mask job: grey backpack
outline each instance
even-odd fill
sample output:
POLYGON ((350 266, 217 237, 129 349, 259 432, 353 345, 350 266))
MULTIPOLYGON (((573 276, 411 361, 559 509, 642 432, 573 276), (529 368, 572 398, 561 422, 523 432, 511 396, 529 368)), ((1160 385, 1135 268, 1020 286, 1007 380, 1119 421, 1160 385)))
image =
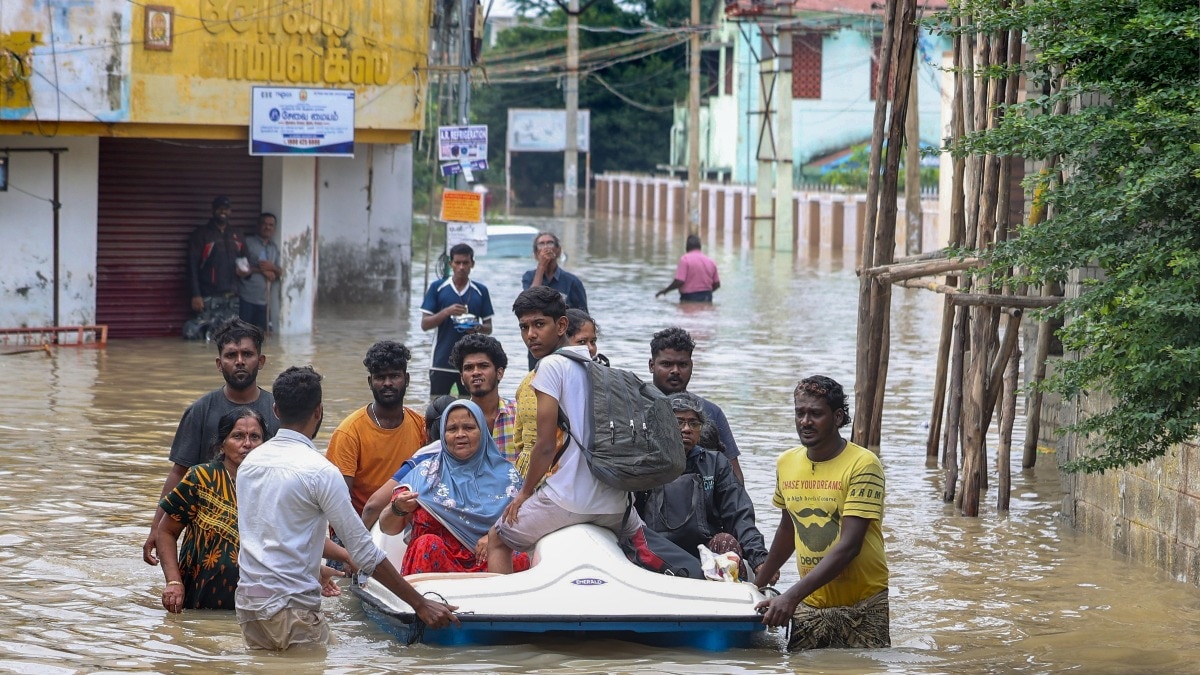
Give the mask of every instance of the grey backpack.
POLYGON ((555 459, 555 464, 569 442, 573 441, 582 448, 590 470, 598 480, 616 489, 631 492, 647 490, 669 483, 681 475, 686 463, 681 433, 666 397, 653 386, 643 382, 631 372, 598 364, 584 356, 570 351, 558 350, 558 354, 578 363, 587 369, 591 392, 589 407, 592 420, 592 438, 578 438, 572 434, 569 423, 560 408, 559 423, 564 432, 564 442, 555 459))

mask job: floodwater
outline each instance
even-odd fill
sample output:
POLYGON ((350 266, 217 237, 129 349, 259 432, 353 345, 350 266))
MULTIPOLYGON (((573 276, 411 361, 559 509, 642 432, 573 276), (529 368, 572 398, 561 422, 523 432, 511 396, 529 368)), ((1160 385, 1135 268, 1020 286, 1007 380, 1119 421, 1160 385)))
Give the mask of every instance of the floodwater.
MULTIPOLYGON (((1123 558, 1068 529, 1059 518, 1061 489, 1050 457, 1044 455, 1035 473, 1021 473, 1016 452, 1011 512, 998 514, 990 491, 980 519, 962 518, 940 501, 942 475, 924 464, 924 447, 941 301, 926 291, 898 290, 894 300, 891 362, 883 454, 888 481, 885 539, 891 568, 892 649, 782 654, 780 634, 768 634, 757 648, 717 653, 657 649, 623 642, 551 640, 512 646, 467 649, 399 646, 373 624, 350 594, 324 604, 339 642, 327 650, 266 654, 245 651, 233 613, 192 611, 171 617, 159 606, 162 572, 141 562, 140 549, 168 464, 167 451, 179 416, 189 402, 220 384, 212 346, 175 340, 116 341, 101 349, 68 349, 0 357, 0 570, 0 672, 63 673, 99 671, 353 673, 401 671, 782 673, 787 672, 1193 672, 1200 667, 1200 591, 1123 558)), ((539 220, 533 224, 560 231, 570 258, 566 267, 585 278, 592 310, 601 325, 601 348, 615 364, 645 374, 651 332, 673 324, 687 328, 699 343, 692 389, 722 404, 740 443, 748 487, 768 539, 779 516, 769 507, 775 455, 797 443, 790 413, 790 391, 799 377, 823 372, 850 386, 853 375, 857 283, 851 258, 826 252, 776 255, 751 249, 727 233, 707 236, 705 249, 717 259, 724 281, 713 307, 684 307, 652 295, 669 281, 684 233, 664 226, 539 220)), ((285 365, 311 363, 326 376, 327 429, 370 398, 360 358, 375 339, 401 339, 415 350, 410 405, 425 402, 429 340, 419 329, 419 289, 410 307, 320 308, 314 334, 269 339, 265 384, 285 365)), ((490 286, 496 307, 496 335, 509 350, 512 364, 501 390, 510 396, 526 368, 510 307, 528 260, 482 259, 473 277, 490 286)), ((413 284, 420 289, 424 260, 416 260, 413 284)), ((787 566, 782 584, 795 581, 795 567, 787 566)))

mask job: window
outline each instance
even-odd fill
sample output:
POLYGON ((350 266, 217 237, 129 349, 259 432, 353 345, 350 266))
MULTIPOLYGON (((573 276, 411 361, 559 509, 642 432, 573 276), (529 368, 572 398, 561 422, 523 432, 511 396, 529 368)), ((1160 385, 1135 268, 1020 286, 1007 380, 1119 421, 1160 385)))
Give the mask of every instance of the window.
POLYGON ((822 56, 823 34, 816 32, 793 33, 792 40, 792 57, 793 61, 792 78, 792 95, 794 99, 820 99, 822 91, 822 56))

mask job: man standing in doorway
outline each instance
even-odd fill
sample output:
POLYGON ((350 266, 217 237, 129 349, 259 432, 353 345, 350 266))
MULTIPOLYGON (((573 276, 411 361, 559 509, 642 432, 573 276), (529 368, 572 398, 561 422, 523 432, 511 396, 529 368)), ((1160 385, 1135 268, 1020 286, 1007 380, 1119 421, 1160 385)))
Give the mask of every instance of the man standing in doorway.
MULTIPOLYGON (((407 365, 412 353, 403 345, 392 341, 380 341, 369 348, 363 362, 368 372, 367 383, 373 396, 373 402, 353 412, 340 423, 331 436, 326 455, 329 461, 339 469, 349 490, 354 512, 361 514, 369 498, 402 464, 427 442, 424 417, 419 413, 403 405, 409 379, 407 365)), ((369 521, 365 526, 370 527, 375 523, 369 521)))
POLYGON ((680 292, 680 302, 712 302, 714 293, 720 286, 719 275, 714 261, 701 251, 701 239, 693 233, 686 238, 686 252, 679 260, 673 281, 666 287, 656 293, 656 297, 662 296, 677 288, 680 292))
POLYGON ((459 371, 450 363, 450 355, 456 343, 467 334, 478 333, 491 334, 492 328, 493 308, 488 290, 484 285, 470 280, 470 274, 475 264, 473 248, 461 242, 450 249, 451 276, 447 279, 434 281, 426 292, 422 307, 421 329, 425 331, 436 329, 430 368, 430 398, 451 393, 452 388, 459 380, 459 371), (475 319, 465 321, 469 315, 475 319))
MULTIPOLYGON (((541 285, 549 286, 561 294, 568 308, 573 308, 587 311, 587 300, 586 291, 580 279, 558 266, 558 260, 562 252, 559 238, 553 232, 539 232, 535 238, 533 252, 537 264, 536 268, 525 272, 522 278, 523 291, 541 285)), ((528 357, 528 366, 531 371, 538 360, 529 352, 528 357)))
MULTIPOLYGON (((267 426, 265 430, 269 438, 278 429, 279 423, 272 409, 273 396, 256 384, 256 378, 267 359, 261 352, 263 337, 262 332, 254 326, 235 318, 218 328, 214 336, 217 352, 216 365, 225 382, 223 386, 199 398, 188 407, 181 418, 171 446, 170 459, 173 464, 163 486, 160 499, 170 493, 180 482, 189 468, 211 459, 213 447, 217 440, 219 420, 226 414, 239 407, 248 406, 261 414, 267 426)), ((143 547, 143 559, 147 564, 155 565, 159 562, 155 555, 158 526, 165 513, 157 507, 149 535, 143 547)))
MULTIPOLYGON (((686 392, 693 372, 692 354, 696 345, 688 332, 678 327, 670 327, 654 334, 650 343, 651 351, 649 367, 654 385, 665 395, 686 392)), ((725 448, 725 453, 739 482, 745 483, 738 459, 740 452, 724 412, 717 404, 698 396, 704 405, 706 415, 713 423, 725 448)))
POLYGON ((327 644, 331 636, 321 608, 320 566, 328 527, 340 536, 360 574, 371 575, 412 608, 423 623, 437 629, 459 622, 452 612, 457 608, 423 597, 401 577, 346 501, 345 489, 336 469, 320 456, 313 443, 323 420, 321 377, 310 367, 286 369, 274 382, 275 410, 282 424, 278 434, 249 455, 238 470, 239 583, 235 598, 236 614, 246 645, 252 649, 285 650, 296 644, 327 644))
POLYGON ((249 264, 250 274, 239 279, 238 290, 240 315, 243 320, 255 325, 265 332, 270 331, 268 308, 270 301, 271 284, 279 279, 282 273, 279 247, 272 241, 278 220, 274 214, 264 212, 259 216, 257 234, 245 236, 245 256, 249 264))
POLYGON ((885 648, 890 646, 889 575, 881 530, 885 492, 883 465, 875 454, 842 438, 838 429, 851 423, 849 409, 842 385, 827 377, 816 376, 803 379, 794 390, 795 426, 802 445, 784 452, 778 459, 776 487, 772 503, 783 511, 770 551, 759 572, 763 578, 771 578, 795 551, 801 579, 784 593, 757 605, 766 626, 792 625, 788 650, 827 648, 885 648))
POLYGON ((229 197, 219 196, 212 200, 212 216, 206 224, 193 231, 188 241, 188 271, 191 296, 191 309, 197 315, 183 325, 184 338, 201 339, 223 321, 240 316, 237 289, 238 277, 250 275, 249 266, 239 269, 237 261, 245 255, 245 246, 240 236, 229 227, 231 204, 229 197))

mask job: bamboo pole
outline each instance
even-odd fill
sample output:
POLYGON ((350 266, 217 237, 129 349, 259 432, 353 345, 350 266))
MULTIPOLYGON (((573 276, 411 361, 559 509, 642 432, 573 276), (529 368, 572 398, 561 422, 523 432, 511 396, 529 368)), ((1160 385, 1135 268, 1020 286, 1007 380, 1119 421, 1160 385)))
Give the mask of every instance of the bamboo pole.
POLYGON ((997 454, 999 481, 997 493, 997 511, 1008 511, 1010 506, 1011 486, 1011 457, 1012 435, 1015 418, 1020 354, 1019 348, 1010 355, 1003 377, 1004 385, 1004 395, 1002 399, 999 422, 999 439, 997 454))
POLYGON ((939 442, 946 396, 946 383, 948 375, 948 359, 953 330, 954 310, 954 303, 947 297, 944 302, 933 394, 932 412, 926 444, 926 464, 930 469, 937 465, 939 454, 939 442))
POLYGON ((968 329, 967 307, 957 306, 953 308, 955 315, 955 326, 950 351, 951 361, 948 385, 950 396, 947 412, 947 418, 943 456, 943 464, 946 468, 943 490, 943 500, 948 503, 956 500, 956 493, 959 474, 958 451, 961 425, 961 415, 963 399, 963 390, 962 385, 965 355, 964 350, 965 335, 968 329))
MULTIPOLYGON (((887 134, 889 144, 880 194, 879 225, 876 229, 875 258, 876 264, 889 264, 895 260, 899 167, 902 155, 901 151, 908 105, 909 82, 911 78, 916 46, 916 0, 904 0, 899 8, 899 16, 894 26, 897 41, 894 51, 894 66, 889 74, 894 83, 890 90, 894 96, 887 134)), ((875 373, 872 385, 875 396, 868 434, 869 447, 878 448, 881 442, 883 401, 886 384, 890 349, 890 332, 891 286, 886 284, 875 284, 872 297, 875 334, 879 335, 879 346, 868 355, 868 366, 875 373)))
MULTIPOLYGON (((1036 464, 1040 433, 1042 391, 1039 385, 1044 381, 1051 337, 1051 327, 1049 321, 1039 321, 1034 357, 1034 370, 1031 377, 1031 391, 1027 414, 1026 434, 1023 448, 1022 469, 1033 469, 1036 464)), ((1042 286, 1042 297, 1050 297, 1050 285, 1042 286)))
POLYGON ((982 306, 1006 308, 1017 308, 1026 309, 1051 307, 1061 303, 1063 298, 1055 296, 1031 296, 999 295, 963 292, 957 288, 935 282, 909 279, 895 283, 903 287, 929 290, 947 295, 950 301, 955 304, 967 306, 982 306))
MULTIPOLYGON (((872 139, 869 158, 866 212, 860 267, 865 269, 876 265, 875 252, 878 208, 879 204, 879 177, 886 120, 889 81, 887 64, 891 62, 894 29, 900 0, 887 0, 885 6, 884 29, 879 56, 883 59, 875 85, 877 94, 872 129, 872 139)), ((861 446, 870 448, 869 437, 875 402, 875 388, 878 359, 871 361, 871 355, 879 353, 870 344, 876 333, 874 329, 873 299, 883 285, 873 278, 860 278, 856 362, 855 413, 852 428, 852 439, 861 446)))
POLYGON ((949 272, 981 267, 985 264, 982 259, 975 257, 961 259, 939 260, 905 264, 895 263, 874 267, 863 271, 863 275, 876 276, 882 283, 895 283, 900 280, 939 275, 949 272))

